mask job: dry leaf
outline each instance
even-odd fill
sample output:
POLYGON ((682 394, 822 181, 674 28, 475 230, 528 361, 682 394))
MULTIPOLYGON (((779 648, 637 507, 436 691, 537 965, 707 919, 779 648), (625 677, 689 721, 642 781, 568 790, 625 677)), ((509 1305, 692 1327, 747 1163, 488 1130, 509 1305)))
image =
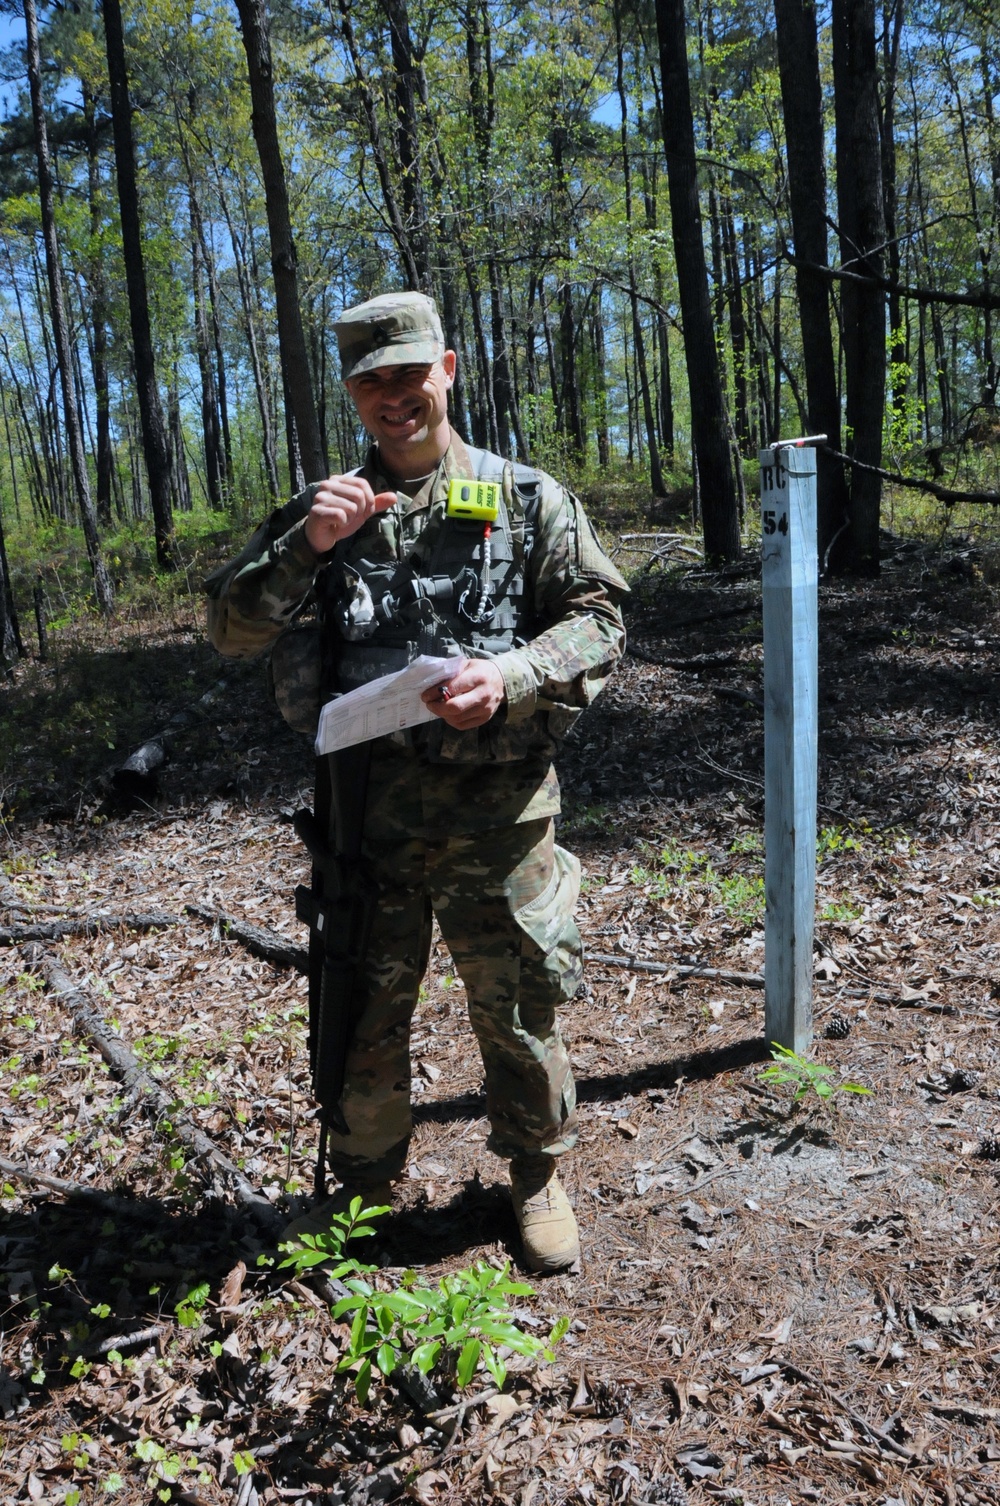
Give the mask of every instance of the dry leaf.
POLYGON ((759 1334, 758 1339, 777 1345, 786 1344, 791 1334, 794 1320, 791 1314, 782 1319, 772 1328, 759 1334))
POLYGON ((231 1270, 223 1283, 220 1291, 219 1306, 223 1308, 233 1308, 237 1306, 241 1297, 243 1283, 247 1273, 247 1267, 241 1259, 231 1270))
MULTIPOLYGON (((417 1477, 409 1488, 415 1499, 422 1503, 432 1503, 438 1500, 441 1494, 450 1490, 452 1483, 450 1478, 445 1472, 431 1469, 425 1472, 417 1477)), ((485 1456, 483 1462, 485 1468, 485 1456)))
POLYGON ((578 1411, 591 1405, 591 1397, 585 1368, 581 1367, 574 1395, 570 1405, 570 1411, 578 1411))
POLYGON ((488 1398, 484 1404, 486 1412, 501 1425, 524 1409, 524 1404, 517 1401, 513 1395, 501 1394, 497 1396, 488 1398))

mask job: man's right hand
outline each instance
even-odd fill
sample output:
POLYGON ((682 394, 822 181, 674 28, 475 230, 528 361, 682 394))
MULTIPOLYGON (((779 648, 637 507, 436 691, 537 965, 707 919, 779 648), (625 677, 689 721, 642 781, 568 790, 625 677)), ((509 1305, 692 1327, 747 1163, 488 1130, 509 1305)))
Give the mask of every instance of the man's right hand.
POLYGON ((396 492, 374 493, 368 481, 357 475, 343 475, 332 477, 321 483, 315 495, 305 522, 305 536, 316 553, 326 553, 341 539, 352 535, 373 515, 385 511, 396 502, 396 492))

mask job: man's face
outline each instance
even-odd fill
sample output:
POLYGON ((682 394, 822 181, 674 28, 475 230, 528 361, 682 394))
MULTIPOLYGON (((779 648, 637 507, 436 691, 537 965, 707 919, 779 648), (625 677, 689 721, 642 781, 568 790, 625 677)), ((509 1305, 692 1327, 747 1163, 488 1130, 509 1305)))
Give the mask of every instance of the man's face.
POLYGON ((454 380, 456 363, 455 353, 449 350, 434 364, 384 366, 348 379, 347 386, 365 429, 378 442, 382 460, 401 480, 414 479, 432 470, 447 449, 451 439, 447 416, 447 397, 454 380))

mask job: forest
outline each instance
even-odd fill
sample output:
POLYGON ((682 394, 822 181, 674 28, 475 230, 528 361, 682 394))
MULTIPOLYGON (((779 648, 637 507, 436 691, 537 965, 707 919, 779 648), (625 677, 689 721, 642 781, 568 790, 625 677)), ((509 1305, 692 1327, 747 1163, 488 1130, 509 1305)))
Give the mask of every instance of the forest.
POLYGON ((605 0, 556 6, 489 0, 152 0, 0 1, 0 1500, 13 1506, 366 1506, 402 1500, 441 1506, 995 1506, 1000 1499, 1000 766, 997 762, 1000 592, 997 310, 1000 306, 1000 11, 986 0, 932 6, 920 0, 605 0), (333 322, 346 306, 398 288, 433 294, 458 363, 449 419, 468 441, 546 469, 572 487, 629 585, 625 657, 560 752, 558 840, 580 858, 585 980, 561 1014, 580 1106, 581 1140, 562 1175, 583 1239, 578 1269, 527 1276, 504 1164, 491 1153, 483 1073, 454 960, 436 930, 411 1036, 414 1138, 392 1205, 332 1268, 278 1245, 287 1218, 307 1205, 318 1141, 307 1046, 306 936, 292 895, 311 867, 293 818, 315 800, 310 743, 281 720, 258 660, 220 660, 207 641, 202 579, 303 485, 362 462, 367 444, 341 376, 333 322), (795 436, 818 436, 819 721, 812 1047, 779 1061, 765 1034, 760 450, 795 436))
POLYGON ((759 447, 796 433, 826 433, 820 483, 821 543, 837 569, 877 570, 883 473, 927 484, 943 500, 990 499, 994 486, 996 247, 1000 172, 997 18, 991 5, 949 6, 778 3, 536 8, 529 5, 265 5, 243 1, 200 8, 53 6, 8 6, 0 186, 2 193, 2 517, 13 565, 5 568, 5 654, 17 653, 19 614, 54 545, 84 539, 98 608, 108 612, 131 560, 154 553, 160 571, 178 566, 177 538, 260 514, 308 481, 358 462, 363 440, 340 380, 331 324, 340 308, 392 287, 418 287, 435 295, 460 362, 452 415, 460 434, 549 468, 592 491, 628 484, 649 501, 684 492, 711 558, 737 556, 759 447))

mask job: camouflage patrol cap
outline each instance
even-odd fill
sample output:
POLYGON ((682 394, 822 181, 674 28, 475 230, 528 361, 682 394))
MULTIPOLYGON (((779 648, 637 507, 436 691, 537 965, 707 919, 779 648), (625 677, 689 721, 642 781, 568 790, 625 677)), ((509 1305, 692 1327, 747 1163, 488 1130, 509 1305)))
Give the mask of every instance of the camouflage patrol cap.
POLYGON ((342 379, 347 379, 382 366, 431 363, 441 358, 446 348, 441 323, 434 301, 426 295, 416 292, 401 292, 382 295, 344 311, 334 325, 342 364, 342 379))

